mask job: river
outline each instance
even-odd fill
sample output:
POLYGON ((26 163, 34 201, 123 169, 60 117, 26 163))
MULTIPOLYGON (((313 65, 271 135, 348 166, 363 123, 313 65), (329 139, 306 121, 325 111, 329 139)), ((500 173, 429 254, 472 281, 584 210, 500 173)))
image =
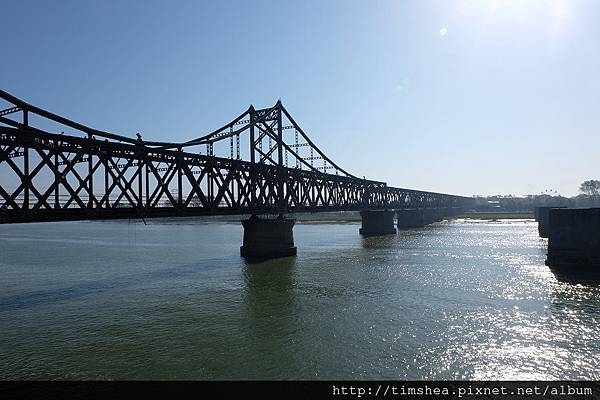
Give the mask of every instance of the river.
POLYGON ((546 241, 538 237, 536 224, 529 220, 472 221, 454 220, 389 236, 361 238, 356 223, 297 224, 294 231, 298 257, 248 264, 238 255, 243 233, 240 223, 188 223, 78 222, 0 225, 0 379, 600 379, 600 287, 559 282, 544 264, 546 241))

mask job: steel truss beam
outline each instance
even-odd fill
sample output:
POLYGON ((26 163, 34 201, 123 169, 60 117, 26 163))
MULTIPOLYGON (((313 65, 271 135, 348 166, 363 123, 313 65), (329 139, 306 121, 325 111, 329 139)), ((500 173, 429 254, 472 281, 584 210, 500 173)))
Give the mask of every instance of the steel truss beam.
POLYGON ((29 105, 0 91, 0 97, 14 104, 0 113, 0 223, 40 221, 262 213, 307 212, 376 209, 461 208, 469 205, 473 200, 463 197, 391 187, 382 182, 356 178, 339 167, 314 145, 279 102, 270 109, 256 110, 252 107, 224 127, 204 137, 180 144, 123 140, 121 136, 91 129, 29 105), (32 112, 80 130, 86 137, 51 133, 29 126, 27 112, 32 112), (249 136, 250 160, 241 159, 239 146, 241 133, 249 136), (227 139, 229 153, 227 157, 211 155, 214 144, 227 139), (206 156, 192 152, 187 148, 207 144, 211 150, 206 156), (8 119, 5 115, 23 111, 23 122, 8 119), (289 144, 284 138, 285 129, 295 134, 289 144), (294 168, 287 167, 288 155, 297 161, 294 168), (302 156, 298 151, 302 148, 309 150, 310 156, 302 156), (323 165, 316 167, 312 165, 312 160, 323 160, 323 165), (268 149, 262 149, 265 138, 272 142, 268 149), (16 185, 9 189, 9 174, 16 185))

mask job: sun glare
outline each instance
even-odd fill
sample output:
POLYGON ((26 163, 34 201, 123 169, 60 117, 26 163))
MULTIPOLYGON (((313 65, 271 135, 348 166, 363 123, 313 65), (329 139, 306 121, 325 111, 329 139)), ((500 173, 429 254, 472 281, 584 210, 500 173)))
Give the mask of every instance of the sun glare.
POLYGON ((462 14, 482 13, 483 17, 483 23, 488 26, 499 25, 516 24, 522 26, 537 26, 538 29, 543 29, 554 35, 564 32, 568 26, 573 25, 569 21, 573 13, 573 8, 575 3, 569 0, 490 0, 486 1, 476 0, 466 0, 462 2, 462 14))

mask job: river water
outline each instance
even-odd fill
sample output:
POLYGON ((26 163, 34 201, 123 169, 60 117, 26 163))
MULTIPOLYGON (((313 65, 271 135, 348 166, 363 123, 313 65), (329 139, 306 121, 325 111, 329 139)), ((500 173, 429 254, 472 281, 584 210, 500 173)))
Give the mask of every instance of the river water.
POLYGON ((243 227, 232 223, 174 223, 82 222, 10 225, 0 226, 0 379, 494 379, 600 379, 600 288, 559 282, 544 264, 546 241, 538 237, 534 221, 520 220, 491 222, 458 220, 382 237, 361 238, 358 234, 359 224, 297 224, 294 231, 299 256, 248 265, 239 255, 243 227))

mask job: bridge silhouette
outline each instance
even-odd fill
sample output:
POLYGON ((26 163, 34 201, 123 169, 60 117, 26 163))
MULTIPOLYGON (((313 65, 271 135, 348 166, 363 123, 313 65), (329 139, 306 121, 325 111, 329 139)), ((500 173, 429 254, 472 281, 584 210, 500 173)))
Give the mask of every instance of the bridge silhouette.
POLYGON ((424 223, 428 222, 427 212, 435 214, 433 219, 454 214, 471 204, 472 199, 453 195, 393 187, 383 182, 359 178, 342 169, 317 147, 279 101, 270 108, 256 109, 252 106, 224 126, 204 136, 181 143, 145 141, 139 133, 136 138, 94 129, 34 106, 0 90, 0 154, 0 223, 194 216, 226 214, 283 214, 301 212, 360 210, 366 215, 377 210, 408 213, 416 211, 424 223))

